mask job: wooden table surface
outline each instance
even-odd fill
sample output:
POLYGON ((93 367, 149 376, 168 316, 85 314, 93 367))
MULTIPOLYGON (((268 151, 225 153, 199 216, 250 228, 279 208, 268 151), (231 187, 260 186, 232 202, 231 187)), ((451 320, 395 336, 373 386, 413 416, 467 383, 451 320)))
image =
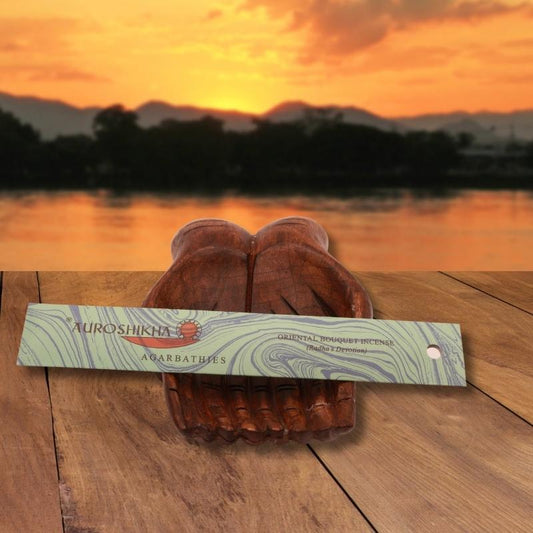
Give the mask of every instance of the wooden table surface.
POLYGON ((356 430, 330 443, 248 446, 242 443, 227 446, 190 444, 178 433, 168 415, 158 375, 147 373, 20 368, 15 363, 27 302, 38 302, 138 306, 160 272, 6 272, 2 277, 0 328, 0 532, 57 532, 284 531, 359 531, 504 532, 531 531, 533 520, 533 273, 470 272, 356 273, 373 298, 376 318, 460 322, 463 332, 469 385, 466 389, 366 384, 358 386, 356 430))

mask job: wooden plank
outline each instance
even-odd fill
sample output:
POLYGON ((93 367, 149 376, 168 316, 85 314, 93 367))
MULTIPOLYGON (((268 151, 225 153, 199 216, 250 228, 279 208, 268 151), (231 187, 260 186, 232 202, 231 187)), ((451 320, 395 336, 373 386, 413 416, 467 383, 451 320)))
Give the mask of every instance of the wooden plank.
POLYGON ((46 297, 46 301, 57 303, 67 303, 65 299, 68 298, 68 303, 117 306, 124 305, 140 305, 146 292, 161 276, 163 272, 76 272, 72 271, 62 272, 47 271, 39 273, 39 277, 41 293, 41 298, 46 297))
POLYGON ((314 449, 379 532, 414 531, 478 532, 495 531, 530 532, 533 521, 533 429, 525 422, 474 388, 462 389, 365 384, 359 387, 358 402, 359 424, 355 431, 329 444, 313 444, 314 449))
POLYGON ((471 286, 483 291, 530 313, 533 313, 533 271, 515 272, 458 272, 453 271, 444 273, 471 286))
MULTIPOLYGON (((368 524, 308 448, 298 445, 249 447, 242 443, 230 446, 214 446, 190 444, 176 431, 164 403, 162 387, 157 375, 149 374, 51 369, 49 376, 58 450, 61 458, 59 465, 61 479, 64 519, 67 530, 124 531, 242 531, 338 530, 369 531, 368 524)), ((158 273, 40 273, 42 301, 57 303, 139 305, 158 273)))
POLYGON ((2 298, 0 322, 0 500, 0 532, 62 532, 57 472, 49 397, 44 369, 16 367, 16 361, 27 303, 39 301, 36 272, 13 273, 7 271, 2 278, 2 298))
POLYGON ((440 322, 459 322, 462 329, 466 362, 467 380, 527 420, 533 421, 533 404, 530 399, 533 388, 533 317, 525 312, 498 300, 440 273, 428 272, 406 273, 357 273, 369 291, 375 307, 375 317, 402 320, 416 320, 440 322))

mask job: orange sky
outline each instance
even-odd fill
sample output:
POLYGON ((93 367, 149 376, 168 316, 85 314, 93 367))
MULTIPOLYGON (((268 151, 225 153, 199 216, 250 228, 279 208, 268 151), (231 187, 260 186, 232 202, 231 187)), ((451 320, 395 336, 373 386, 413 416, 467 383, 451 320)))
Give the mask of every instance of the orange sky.
POLYGON ((317 105, 334 103, 362 107, 387 116, 456 110, 508 110, 533 107, 533 1, 452 0, 234 0, 219 2, 208 0, 161 0, 121 2, 110 0, 48 0, 25 0, 14 5, 0 4, 0 91, 59 99, 79 105, 122 103, 132 107, 152 98, 182 104, 260 112, 284 100, 304 100, 317 105))

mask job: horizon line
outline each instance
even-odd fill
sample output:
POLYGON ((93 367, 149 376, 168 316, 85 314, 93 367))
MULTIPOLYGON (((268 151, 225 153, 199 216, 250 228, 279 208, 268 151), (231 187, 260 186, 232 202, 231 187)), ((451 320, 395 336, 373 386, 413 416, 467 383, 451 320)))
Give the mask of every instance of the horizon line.
POLYGON ((49 98, 32 94, 16 94, 6 91, 0 89, 0 95, 2 95, 14 98, 39 100, 45 102, 59 104, 71 107, 81 111, 97 108, 104 109, 117 105, 121 105, 127 110, 136 110, 148 104, 158 103, 173 107, 186 107, 210 111, 229 113, 236 113, 253 117, 264 116, 276 108, 286 104, 301 104, 313 108, 351 108, 372 114, 381 118, 392 119, 401 119, 437 115, 465 114, 470 115, 485 113, 502 114, 507 114, 533 111, 533 106, 524 108, 517 108, 507 111, 482 108, 474 111, 469 111, 465 109, 454 109, 447 111, 434 111, 428 112, 398 115, 383 115, 375 111, 352 104, 315 104, 307 101, 296 99, 290 99, 284 100, 259 113, 239 110, 234 108, 218 108, 196 104, 186 103, 175 103, 160 99, 153 98, 145 100, 135 106, 128 106, 120 102, 114 102, 107 105, 101 104, 97 104, 82 106, 67 101, 59 98, 49 98))

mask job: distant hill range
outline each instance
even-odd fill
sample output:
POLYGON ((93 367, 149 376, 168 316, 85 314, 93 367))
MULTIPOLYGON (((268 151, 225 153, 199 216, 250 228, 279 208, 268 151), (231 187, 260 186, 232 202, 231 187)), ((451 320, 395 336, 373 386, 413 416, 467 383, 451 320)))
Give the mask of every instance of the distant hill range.
MULTIPOLYGON (((453 135, 463 132, 469 133, 481 144, 498 144, 513 138, 520 140, 533 140, 533 109, 506 113, 484 112, 473 113, 459 112, 388 118, 377 115, 363 109, 350 106, 313 106, 301 101, 285 102, 260 115, 253 115, 237 111, 229 111, 187 106, 177 106, 157 101, 151 101, 141 105, 133 110, 138 114, 140 126, 147 127, 156 125, 165 119, 188 120, 196 120, 209 115, 224 121, 225 129, 235 131, 250 131, 254 126, 254 119, 269 120, 273 122, 282 122, 298 120, 308 116, 338 116, 346 123, 360 124, 391 131, 426 130, 430 131, 443 130, 453 135)), ((0 92, 0 109, 12 113, 23 122, 29 123, 39 130, 46 140, 57 136, 83 133, 91 134, 93 117, 104 107, 91 107, 81 108, 59 101, 23 96, 16 96, 0 92)))
POLYGON ((495 112, 483 111, 472 113, 461 111, 449 113, 398 117, 394 119, 409 128, 433 131, 439 129, 454 133, 464 131, 473 134, 480 142, 490 142, 496 140, 508 140, 513 137, 522 140, 533 140, 533 109, 508 112, 495 112))

